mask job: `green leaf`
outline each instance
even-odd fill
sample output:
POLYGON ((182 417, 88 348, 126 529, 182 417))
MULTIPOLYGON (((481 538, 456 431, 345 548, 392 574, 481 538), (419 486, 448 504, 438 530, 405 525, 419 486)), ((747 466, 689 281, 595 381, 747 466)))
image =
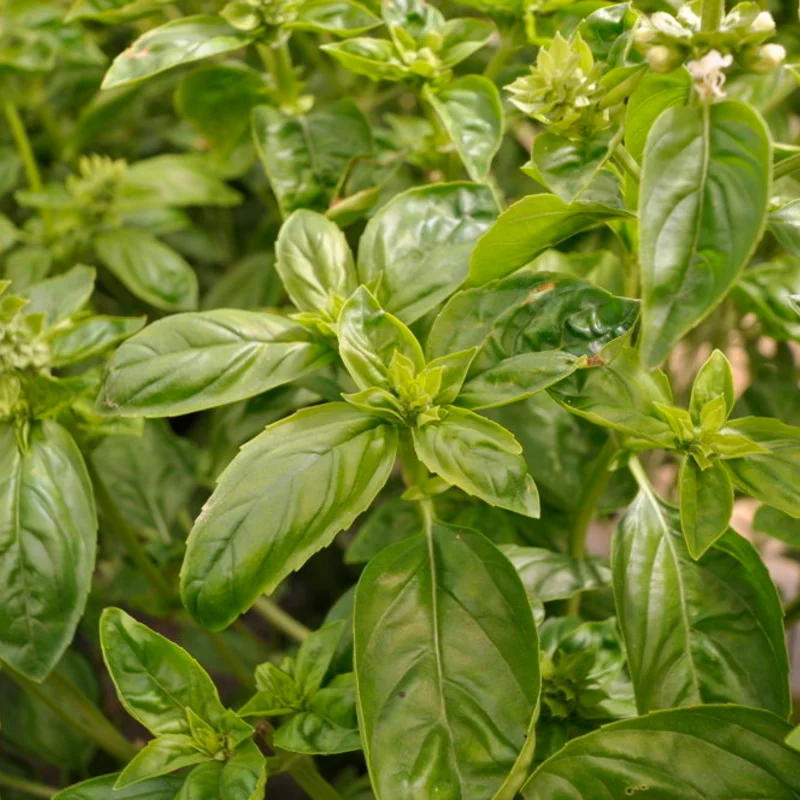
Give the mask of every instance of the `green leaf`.
POLYGON ((617 613, 628 656, 628 662, 640 714, 663 708, 718 702, 757 706, 786 717, 791 707, 788 683, 788 666, 780 601, 769 574, 753 546, 730 529, 696 562, 688 552, 681 533, 677 510, 664 504, 649 491, 640 493, 619 524, 612 545, 612 564, 617 613))
POLYGON ((800 519, 796 519, 777 509, 765 505, 760 507, 756 513, 753 523, 754 530, 764 533, 786 543, 795 549, 800 549, 800 519))
POLYGON ((298 19, 284 27, 292 29, 310 30, 319 33, 326 33, 338 36, 352 36, 361 34, 381 24, 381 20, 372 13, 366 6, 352 0, 312 0, 303 4, 298 19))
POLYGON ((116 773, 94 778, 74 785, 58 793, 53 800, 108 800, 113 797, 113 800, 174 800, 176 794, 182 786, 184 778, 167 776, 139 783, 121 790, 113 790, 119 774, 116 773))
MULTIPOLYGON (((449 69, 461 62, 488 43, 495 31, 494 27, 491 23, 473 18, 464 18, 449 19, 441 27, 442 46, 437 54, 443 68, 449 69)), ((476 78, 481 76, 467 76, 476 78)))
POLYGON ((226 761, 211 761, 194 768, 173 800, 261 800, 264 796, 265 787, 267 776, 265 759, 254 742, 248 741, 238 747, 233 756, 226 761))
POLYGON ((344 40, 343 42, 322 45, 320 49, 331 55, 348 70, 356 74, 365 76, 371 80, 376 81, 386 80, 393 81, 403 80, 408 75, 408 71, 404 64, 400 61, 391 42, 387 40, 368 37, 344 40))
POLYGON ((175 105, 180 115, 187 120, 215 145, 228 153, 243 140, 250 127, 250 114, 253 108, 267 99, 268 91, 263 78, 258 72, 244 64, 232 62, 224 65, 202 65, 182 78, 175 95, 175 105))
POLYGON ((81 455, 69 433, 54 421, 32 422, 25 447, 21 448, 13 425, 0 422, 0 599, 0 659, 18 672, 36 681, 44 680, 60 659, 72 639, 83 612, 90 589, 95 560, 97 520, 91 484, 81 455))
POLYGON ((577 203, 569 205, 555 195, 541 194, 529 196, 514 204, 500 215, 495 224, 480 239, 473 252, 469 267, 470 283, 483 284, 495 279, 504 277, 530 262, 541 253, 576 234, 615 220, 630 218, 631 214, 625 210, 589 203, 577 203))
POLYGON ((170 0, 75 0, 65 18, 68 22, 73 20, 86 19, 108 24, 127 21, 156 12, 159 5, 166 5, 170 0))
MULTIPOLYGON (((182 207, 193 206, 234 206, 241 202, 242 196, 214 174, 210 169, 208 160, 194 154, 166 154, 138 161, 127 169, 120 188, 119 205, 123 210, 168 206, 182 207)), ((226 105, 226 114, 233 113, 226 105)))
POLYGON ((800 427, 793 427, 773 419, 753 417, 731 420, 725 430, 730 430, 769 450, 770 454, 756 454, 741 458, 733 458, 724 462, 735 485, 744 492, 766 504, 775 507, 796 518, 800 517, 800 427))
POLYGON ((186 767, 195 765, 207 760, 208 756, 198 750, 191 736, 183 734, 166 734, 157 737, 146 744, 125 767, 115 783, 115 790, 130 786, 152 778, 157 778, 186 767))
POLYGON ((644 157, 639 199, 640 237, 640 256, 643 290, 641 353, 646 366, 651 367, 663 361, 676 342, 716 307, 738 278, 762 235, 770 189, 772 147, 767 127, 756 111, 735 100, 696 107, 667 109, 650 130, 644 157))
POLYGON ((409 325, 438 305, 463 283, 467 276, 469 259, 477 239, 489 229, 498 213, 496 203, 489 187, 466 183, 450 183, 415 188, 393 198, 369 222, 361 238, 358 256, 358 271, 361 282, 372 288, 383 307, 409 325))
POLYGON ((296 306, 302 311, 333 312, 332 295, 344 300, 354 292, 358 284, 352 253, 343 232, 332 222, 322 215, 309 210, 301 209, 292 213, 282 225, 276 244, 276 267, 286 291, 296 306))
POLYGON ((145 325, 146 317, 126 317, 92 316, 77 321, 68 327, 59 327, 49 338, 52 366, 60 367, 80 362, 101 354, 138 331, 145 325))
POLYGON ((100 621, 100 639, 104 659, 120 700, 128 713, 156 736, 171 734, 192 736, 186 709, 190 709, 214 728, 223 722, 226 712, 220 701, 215 685, 206 672, 185 650, 117 608, 105 608, 100 621))
POLYGON ((122 86, 157 74, 174 67, 240 49, 250 42, 250 36, 230 26, 222 17, 214 15, 198 15, 173 20, 144 34, 114 60, 103 81, 102 89, 122 86))
POLYGON ((767 218, 767 227, 787 252, 793 256, 800 256, 800 200, 793 200, 770 212, 767 218))
POLYGON ((49 326, 56 323, 80 311, 90 298, 94 287, 96 271, 90 267, 79 265, 60 275, 41 281, 26 289, 24 293, 29 302, 25 308, 25 313, 44 313, 49 326))
POLYGON ((167 416, 187 413, 241 400, 301 377, 325 365, 334 355, 330 348, 297 323, 275 314, 240 310, 221 309, 175 315, 152 324, 123 344, 111 359, 103 392, 103 404, 128 415, 167 416))
POLYGON ((581 365, 580 357, 591 357, 629 331, 638 318, 638 302, 616 297, 589 283, 560 274, 524 269, 504 279, 459 292, 449 300, 437 317, 428 336, 426 347, 429 356, 436 357, 449 352, 475 347, 481 348, 472 363, 458 403, 471 408, 487 408, 520 400, 566 377, 581 365))
POLYGON ((529 603, 519 579, 506 558, 479 533, 435 523, 430 538, 418 536, 385 549, 367 566, 358 585, 355 609, 355 660, 364 752, 378 800, 402 800, 414 796, 485 800, 496 796, 511 797, 525 778, 535 744, 534 730, 540 686, 538 641, 529 603))
POLYGON ((386 481, 394 464, 397 441, 396 431, 379 420, 340 402, 301 411, 271 426, 244 447, 221 476, 217 486, 191 532, 181 576, 182 597, 189 611, 209 629, 219 629, 229 624, 261 594, 273 592, 279 583, 331 540, 369 506, 386 481))
POLYGON ((717 397, 722 396, 725 400, 725 406, 729 415, 732 410, 735 402, 735 395, 732 368, 725 355, 719 350, 715 350, 701 368, 693 383, 690 401, 690 410, 695 421, 700 422, 702 409, 717 397))
POLYGON ((728 527, 733 510, 734 497, 731 482, 725 469, 719 463, 702 470, 691 457, 687 456, 681 466, 679 479, 680 495, 680 517, 681 527, 689 552, 694 559, 699 559, 718 538, 723 534, 728 527))
POLYGON ((153 306, 166 311, 188 310, 196 307, 198 295, 197 279, 193 270, 181 255, 145 231, 125 228, 99 233, 94 241, 98 258, 133 294, 153 306))
MULTIPOLYGON (((644 440, 650 447, 654 445, 669 448, 674 444, 674 433, 657 412, 656 404, 671 405, 672 397, 668 380, 662 372, 648 372, 642 369, 636 349, 625 348, 614 360, 605 365, 579 371, 549 390, 551 395, 568 410, 596 424, 622 432, 636 440, 644 440)), ((630 441, 630 445, 638 445, 638 441, 630 441)))
POLYGON ((269 661, 256 667, 255 675, 258 691, 237 713, 242 717, 258 716, 263 717, 280 716, 293 713, 303 707, 303 698, 297 683, 294 678, 269 661))
POLYGON ((395 352, 408 358, 418 373, 424 368, 425 362, 421 347, 412 333, 400 320, 384 311, 366 288, 362 285, 343 306, 337 327, 340 355, 357 386, 363 390, 373 387, 393 389, 389 374, 389 367, 395 352))
POLYGON ((98 479, 105 485, 122 515, 134 529, 144 535, 167 542, 171 540, 174 525, 180 513, 186 511, 198 483, 199 454, 191 441, 173 434, 166 422, 147 421, 141 438, 132 436, 110 436, 103 439, 90 455, 98 479))
POLYGON ((326 210, 345 177, 353 160, 371 154, 375 147, 369 122, 352 100, 342 99, 328 106, 315 109, 306 116, 291 116, 267 105, 257 106, 252 113, 252 127, 255 146, 284 217, 300 207, 320 211, 326 210))
POLYGON ((645 148, 646 141, 652 127, 660 115, 668 108, 686 106, 691 96, 692 82, 689 71, 682 67, 667 74, 649 72, 645 74, 630 97, 628 102, 625 120, 625 146, 635 160, 641 161, 645 148))
POLYGON ((501 144, 503 132, 503 110, 498 90, 492 82, 483 76, 470 75, 455 80, 436 91, 426 92, 426 96, 440 118, 462 161, 471 179, 477 182, 485 181, 489 174, 492 162, 501 144))
POLYGON ((798 317, 796 297, 800 294, 800 259, 787 258, 746 270, 734 290, 734 296, 743 312, 753 311, 757 316, 765 335, 781 340, 789 340, 800 341, 800 321, 798 317))
POLYGON ((576 559, 568 555, 537 547, 526 547, 510 544, 499 547, 517 571, 531 601, 542 602, 569 598, 579 593, 595 589, 610 584, 611 574, 608 568, 594 561, 576 559))
POLYGON ((355 537, 348 548, 345 557, 345 562, 349 564, 365 564, 386 547, 422 532, 422 522, 417 505, 401 498, 395 497, 374 508, 368 513, 359 527, 355 537))
POLYGON ((300 647, 295 662, 294 677, 305 698, 309 698, 318 692, 334 657, 345 626, 344 621, 339 620, 326 625, 310 634, 300 647))
POLYGON ((800 793, 800 756, 782 742, 790 728, 786 723, 761 710, 726 706, 706 707, 666 711, 612 724, 570 743, 541 765, 525 786, 522 794, 526 799, 593 800, 600 797, 617 798, 639 797, 651 800, 696 800, 703 797, 724 800, 759 797, 775 800, 794 800, 800 793))
POLYGON ((610 156, 609 148, 610 138, 609 132, 603 132, 584 139, 575 140, 543 130, 534 140, 530 163, 522 168, 525 173, 546 187, 566 203, 582 202, 622 208, 622 202, 619 177, 607 166, 610 156))
POLYGON ((529 517, 538 517, 540 508, 537 489, 527 470, 520 445, 508 431, 496 423, 467 410, 449 407, 444 418, 413 429, 414 447, 419 458, 428 469, 469 494, 477 497, 492 505, 501 507, 529 517))

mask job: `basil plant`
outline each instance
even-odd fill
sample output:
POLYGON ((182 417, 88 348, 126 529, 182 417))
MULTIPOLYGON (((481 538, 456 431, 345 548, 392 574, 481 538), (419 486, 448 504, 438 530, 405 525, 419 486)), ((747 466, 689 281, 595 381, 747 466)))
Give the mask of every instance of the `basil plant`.
POLYGON ((598 800, 602 798, 800 800, 800 741, 787 632, 800 618, 800 132, 797 11, 781 2, 605 3, 389 0, 10 0, 0 13, 0 68, 5 126, 0 131, 0 794, 4 800, 266 800, 598 800))

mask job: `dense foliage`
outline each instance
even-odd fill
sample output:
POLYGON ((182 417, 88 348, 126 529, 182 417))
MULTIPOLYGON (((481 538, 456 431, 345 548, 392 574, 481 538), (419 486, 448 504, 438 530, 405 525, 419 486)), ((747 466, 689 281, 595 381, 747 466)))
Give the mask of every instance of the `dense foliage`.
POLYGON ((800 600, 779 596, 761 553, 777 539, 792 559, 800 552, 800 130, 797 7, 782 2, 543 0, 93 0, 6 0, 0 6, 0 76, 5 126, 0 135, 0 789, 3 800, 263 800, 266 796, 318 800, 587 800, 636 797, 664 800, 800 799, 800 728, 794 732, 785 627, 800 616, 800 600))

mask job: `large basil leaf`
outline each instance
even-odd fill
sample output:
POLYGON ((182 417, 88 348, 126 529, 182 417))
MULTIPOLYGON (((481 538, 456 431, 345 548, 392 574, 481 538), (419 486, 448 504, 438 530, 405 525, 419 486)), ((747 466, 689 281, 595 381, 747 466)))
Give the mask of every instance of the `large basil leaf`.
POLYGON ((174 800, 176 794, 180 789, 184 781, 183 777, 166 776, 142 782, 120 790, 113 789, 119 776, 116 773, 94 778, 74 785, 60 792, 55 796, 53 800, 108 800, 112 797, 116 800, 174 800))
POLYGON ((242 48, 250 42, 249 35, 230 26, 222 17, 214 15, 199 15, 174 20, 145 33, 115 59, 103 82, 103 88, 119 87, 154 75, 176 66, 189 63, 242 48))
POLYGON ((457 402, 470 408, 486 408, 521 400, 571 374, 580 364, 580 358, 593 356, 605 346, 628 332, 638 317, 637 301, 615 297, 590 283, 559 274, 525 269, 503 279, 457 293, 451 298, 437 317, 426 342, 428 355, 433 358, 473 347, 481 348, 469 370, 468 377, 457 402))
POLYGON ((774 800, 796 800, 800 795, 800 756, 783 743, 791 727, 769 713, 757 709, 726 706, 707 706, 666 711, 612 724, 570 743, 541 765, 524 787, 523 796, 528 800, 596 800, 601 797, 642 798, 649 800, 742 800, 747 797, 774 800))
POLYGON ((724 464, 735 484, 742 490, 766 504, 781 510, 793 517, 800 518, 800 427, 788 426, 776 419, 749 417, 730 421, 727 428, 769 449, 769 454, 750 455, 745 458, 726 460, 724 464))
POLYGON ((607 364, 579 371, 549 390, 551 395, 566 408, 591 422, 622 432, 636 440, 642 440, 648 444, 669 448, 674 442, 674 435, 668 425, 657 413, 656 404, 672 404, 671 390, 666 376, 660 372, 646 372, 640 365, 637 351, 626 347, 614 360, 607 364))
POLYGON ((428 469, 469 494, 477 497, 492 505, 497 506, 531 517, 539 517, 539 499, 535 484, 528 473, 521 446, 508 431, 496 423, 467 410, 450 407, 445 410, 443 419, 413 429, 414 447, 419 458, 428 469))
POLYGON ((435 523, 429 539, 421 535, 384 549, 366 568, 357 587, 355 610, 355 658, 363 747, 378 800, 405 800, 410 797, 480 799, 513 797, 528 770, 535 743, 534 728, 540 685, 537 635, 527 597, 515 571, 501 553, 479 533, 435 523))
POLYGON ((540 194, 526 197, 503 212, 489 231, 481 237, 472 255, 469 268, 470 281, 474 284, 483 284, 495 279, 504 277, 530 262, 544 251, 580 232, 595 228, 607 222, 632 217, 626 210, 589 203, 577 203, 570 205, 554 195, 540 194))
POLYGON ((141 438, 132 436, 107 436, 89 455, 98 480, 105 485, 122 515, 137 532, 169 542, 172 535, 172 527, 181 511, 185 511, 198 482, 198 453, 190 440, 175 435, 164 421, 147 421, 141 438))
POLYGON ((676 510, 657 499, 651 491, 642 491, 619 524, 612 544, 612 569, 618 617, 628 655, 628 662, 640 713, 663 708, 719 702, 758 706, 786 717, 791 707, 788 683, 788 666, 780 601, 769 573, 751 544, 730 529, 696 562, 687 551, 676 510))
POLYGON ((387 479, 394 464, 397 441, 396 430, 344 403, 334 403, 297 412, 292 417, 270 426, 244 447, 219 478, 218 484, 190 534, 181 575, 182 596, 189 611, 209 629, 223 628, 250 606, 260 594, 272 592, 281 581, 366 510, 387 479))
POLYGON ((596 561, 576 559, 566 554, 536 547, 526 547, 511 544, 499 546, 501 550, 516 569, 529 597, 532 602, 548 602, 553 600, 569 598, 581 592, 595 589, 610 583, 611 575, 609 569, 596 561))
POLYGON ((275 314, 242 310, 219 310, 181 314, 157 321, 124 343, 111 358, 103 392, 103 403, 128 415, 167 416, 187 413, 244 399, 303 376, 325 365, 334 356, 330 348, 297 323, 275 314))
POLYGON ((416 188, 395 197, 370 220, 361 238, 358 255, 358 271, 361 281, 374 289, 381 304, 408 325, 435 307, 464 282, 467 276, 469 260, 477 239, 489 229, 497 214, 497 206, 489 187, 466 183, 451 183, 416 188))
POLYGON ((48 324, 52 325, 68 317, 82 309, 91 296, 94 288, 96 271, 92 268, 80 264, 62 274, 36 283, 25 290, 24 294, 28 301, 24 313, 43 313, 48 324))
POLYGON ((134 295, 157 308, 167 311, 191 310, 197 306, 198 292, 197 278, 191 267, 179 253, 161 242, 151 234, 143 230, 125 228, 103 232, 97 235, 94 242, 98 258, 134 295))
POLYGON ((435 92, 428 92, 427 97, 439 116, 459 155, 471 179, 478 182, 485 181, 488 177, 493 159, 501 145, 503 130, 503 109, 498 91, 494 83, 481 75, 469 75, 451 82, 435 92))
POLYGON ((749 259, 763 231, 770 188, 772 151, 768 128, 755 110, 735 100, 689 108, 670 108, 661 115, 651 129, 645 150, 639 198, 640 254, 643 293, 641 354, 647 367, 660 363, 679 339, 712 311, 729 291, 749 259))
POLYGON ((97 520, 92 489, 82 456, 68 432, 54 421, 31 423, 26 447, 21 449, 13 424, 0 423, 0 608, 0 660, 34 681, 42 681, 58 662, 71 641, 88 597, 95 558, 97 520))
POLYGON ((299 208, 325 211, 339 187, 353 159, 371 154, 375 146, 369 124, 363 114, 351 100, 343 99, 329 106, 316 109, 305 116, 291 116, 270 106, 262 105, 255 108, 252 114, 252 128, 256 148, 284 216, 299 208))
POLYGON ((106 608, 100 620, 100 640, 105 662, 120 699, 128 713, 156 736, 178 734, 190 737, 191 731, 187 709, 191 710, 204 721, 213 726, 221 722, 226 712, 220 701, 215 685, 203 668, 182 648, 136 620, 119 608, 106 608))
POLYGON ((293 29, 310 30, 319 33, 327 33, 339 36, 351 36, 363 33, 381 24, 380 20, 366 7, 370 5, 369 0, 363 5, 353 0, 311 0, 302 5, 299 18, 285 27, 293 29))
POLYGON ((287 293, 298 308, 305 311, 319 312, 329 308, 332 294, 344 299, 350 296, 357 287, 357 279, 351 250, 343 233, 336 225, 324 216, 309 210, 301 209, 292 213, 282 226, 276 244, 276 267, 287 293))

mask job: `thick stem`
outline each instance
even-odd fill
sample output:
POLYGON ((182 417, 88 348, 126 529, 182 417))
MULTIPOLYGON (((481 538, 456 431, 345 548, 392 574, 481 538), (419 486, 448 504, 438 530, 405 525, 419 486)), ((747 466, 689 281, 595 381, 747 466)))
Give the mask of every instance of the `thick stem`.
POLYGON ((704 32, 714 32, 718 30, 725 11, 725 4, 724 0, 702 0, 701 9, 701 30, 704 32))
POLYGON ((622 144, 618 144, 615 149, 612 158, 616 165, 633 179, 637 184, 641 182, 641 169, 635 160, 622 144))
POLYGON ((263 595, 256 600, 252 607, 263 618, 296 642, 301 643, 310 636, 311 630, 294 618, 273 601, 263 595))
MULTIPOLYGON (((570 533, 568 544, 568 553, 576 559, 584 559, 586 552, 586 539, 589 527, 594 518, 597 505, 608 483, 610 475, 609 467, 619 450, 615 437, 611 433, 594 461, 584 483, 578 502, 576 515, 570 533)), ((568 614, 577 615, 579 611, 581 596, 577 594, 570 599, 568 606, 568 614)))
POLYGON ((0 788, 8 788, 28 795, 32 797, 49 799, 53 797, 59 790, 33 781, 3 773, 0 773, 0 788))
POLYGON ((629 469, 641 491, 642 491, 651 497, 655 497, 654 491, 651 483, 644 468, 639 460, 637 456, 631 456, 628 462, 629 469))
POLYGON ((100 476, 93 465, 90 458, 86 458, 86 463, 93 484, 96 502, 109 528, 113 534, 122 544, 133 562, 153 588, 166 600, 169 605, 174 605, 175 595, 172 587, 145 549, 136 533, 123 517, 100 476))
POLYGON ((50 708, 55 714, 80 731, 106 752, 123 762, 131 760, 137 751, 135 746, 125 738, 91 701, 70 681, 53 671, 42 685, 35 682, 8 668, 4 672, 27 693, 34 696, 50 708), (43 685, 53 689, 52 693, 43 690, 43 685))
POLYGON ((274 46, 264 44, 258 45, 257 49, 265 66, 272 76, 275 84, 278 103, 282 106, 291 106, 297 99, 298 87, 295 77, 291 55, 287 41, 274 46))

